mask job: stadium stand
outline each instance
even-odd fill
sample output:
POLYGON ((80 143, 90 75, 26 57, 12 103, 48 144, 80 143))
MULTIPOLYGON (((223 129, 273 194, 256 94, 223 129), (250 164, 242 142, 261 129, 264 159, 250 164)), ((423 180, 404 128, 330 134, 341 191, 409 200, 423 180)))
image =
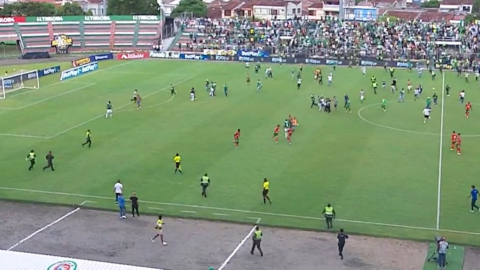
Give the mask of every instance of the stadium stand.
POLYGON ((79 51, 83 43, 82 42, 82 34, 80 24, 79 22, 70 22, 66 21, 68 22, 55 22, 49 23, 49 27, 50 39, 51 41, 55 36, 60 35, 64 35, 68 37, 73 39, 74 43, 73 43, 72 47, 69 48, 69 51, 72 52, 79 51))
POLYGON ((455 16, 452 12, 440 12, 436 10, 391 10, 385 11, 385 16, 392 16, 399 19, 392 21, 348 21, 340 22, 334 19, 320 21, 294 20, 252 22, 241 19, 199 19, 191 20, 185 23, 185 30, 177 42, 170 49, 180 51, 202 51, 206 49, 222 49, 226 50, 249 49, 256 49, 269 50, 273 53, 288 54, 302 54, 323 57, 339 57, 368 56, 382 58, 405 59, 425 59, 433 56, 448 55, 459 58, 471 58, 479 51, 478 44, 479 27, 475 25, 466 27, 459 23, 454 24, 450 22, 455 16), (254 42, 249 41, 254 37, 254 42))
POLYGON ((87 50, 94 51, 109 50, 116 34, 115 29, 116 24, 109 21, 85 21, 80 23, 80 29, 83 30, 82 49, 87 50))
POLYGON ((14 24, 12 23, 6 23, 4 24, 0 24, 0 41, 12 40, 15 41, 18 39, 18 35, 14 24))
POLYGON ((49 51, 51 47, 51 41, 53 38, 53 33, 51 28, 51 24, 44 22, 26 22, 24 23, 17 23, 17 31, 23 43, 24 48, 24 52, 35 51, 49 51))
POLYGON ((134 40, 135 44, 135 48, 140 49, 150 49, 152 45, 152 41, 154 40, 158 40, 158 38, 160 34, 161 29, 161 25, 157 22, 147 21, 138 21, 137 24, 136 37, 134 40))

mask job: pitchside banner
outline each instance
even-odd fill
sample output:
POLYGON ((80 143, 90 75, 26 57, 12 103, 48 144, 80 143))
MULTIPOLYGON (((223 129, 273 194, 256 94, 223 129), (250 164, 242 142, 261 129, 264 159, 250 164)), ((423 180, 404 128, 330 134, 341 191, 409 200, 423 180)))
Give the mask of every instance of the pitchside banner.
POLYGON ((39 70, 38 71, 38 76, 41 77, 58 73, 61 71, 61 67, 59 66, 56 66, 45 69, 39 70))
POLYGON ((89 64, 82 66, 74 68, 64 71, 63 70, 61 74, 60 81, 61 81, 77 77, 94 71, 98 70, 98 62, 94 62, 89 64))
POLYGON ((94 62, 102 61, 106 60, 110 60, 114 58, 113 54, 111 53, 107 53, 109 54, 103 54, 93 55, 91 56, 78 59, 72 61, 72 67, 76 67, 81 66, 94 62))
MULTIPOLYGON (((180 59, 191 60, 214 61, 227 61, 250 62, 284 63, 289 64, 299 64, 320 65, 343 66, 355 65, 368 66, 383 66, 385 65, 393 67, 403 68, 414 67, 421 61, 413 61, 409 62, 405 61, 385 60, 381 60, 371 57, 363 57, 354 61, 346 59, 322 58, 317 58, 313 57, 309 58, 301 57, 296 58, 290 57, 279 57, 281 56, 271 57, 243 56, 239 54, 234 56, 211 55, 192 53, 164 52, 150 52, 150 58, 180 59)), ((442 67, 444 69, 452 69, 452 65, 449 63, 444 63, 440 64, 436 64, 436 68, 442 67)))

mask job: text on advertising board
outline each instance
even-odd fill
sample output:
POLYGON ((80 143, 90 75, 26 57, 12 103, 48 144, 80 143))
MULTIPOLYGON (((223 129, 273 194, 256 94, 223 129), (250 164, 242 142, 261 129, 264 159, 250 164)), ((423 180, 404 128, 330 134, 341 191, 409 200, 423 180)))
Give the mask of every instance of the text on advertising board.
POLYGON ((149 58, 149 53, 147 52, 141 52, 139 53, 123 53, 117 54, 117 60, 129 60, 142 59, 149 58))

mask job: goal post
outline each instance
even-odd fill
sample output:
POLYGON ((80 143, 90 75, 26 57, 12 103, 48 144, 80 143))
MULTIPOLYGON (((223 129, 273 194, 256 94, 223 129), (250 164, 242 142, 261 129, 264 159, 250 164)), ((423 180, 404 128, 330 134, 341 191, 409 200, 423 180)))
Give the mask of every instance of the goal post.
POLYGON ((0 99, 5 99, 8 93, 9 93, 24 89, 39 89, 39 81, 38 70, 32 70, 28 71, 26 70, 22 70, 18 72, 10 75, 7 75, 1 78, 0 93, 0 99))

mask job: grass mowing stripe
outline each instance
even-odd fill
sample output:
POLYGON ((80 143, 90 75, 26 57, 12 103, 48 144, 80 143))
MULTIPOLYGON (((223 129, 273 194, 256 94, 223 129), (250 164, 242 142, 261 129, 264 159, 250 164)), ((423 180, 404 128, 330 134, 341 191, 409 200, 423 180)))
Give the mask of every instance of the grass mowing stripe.
MULTIPOLYGON (((324 218, 286 214, 265 212, 236 209, 195 205, 173 203, 146 201, 142 200, 141 203, 170 206, 183 207, 191 208, 212 210, 230 212, 234 212, 250 214, 267 215, 269 216, 302 219, 315 220, 324 220, 324 218)), ((480 236, 480 233, 460 231, 444 229, 439 229, 424 227, 394 224, 372 222, 341 219, 335 219, 337 221, 347 223, 368 225, 384 227, 392 227, 397 228, 429 231, 442 232, 449 232, 459 234, 480 236)), ((108 200, 112 200, 112 197, 82 194, 63 192, 49 191, 28 189, 5 187, 0 186, 0 190, 7 190, 19 192, 23 192, 44 194, 76 197, 97 199, 108 200)), ((159 209, 161 208, 149 207, 149 209, 159 209)), ((256 218, 247 217, 247 218, 258 219, 256 218)))
POLYGON ((441 200, 441 189, 442 173, 442 169, 443 147, 443 136, 444 122, 445 98, 445 94, 443 90, 445 87, 445 73, 442 73, 442 91, 441 89, 442 94, 441 103, 442 103, 441 107, 440 122, 440 134, 439 151, 438 174, 438 181, 437 188, 438 186, 437 195, 437 206, 436 225, 436 229, 439 230, 440 228, 440 222, 441 200))

